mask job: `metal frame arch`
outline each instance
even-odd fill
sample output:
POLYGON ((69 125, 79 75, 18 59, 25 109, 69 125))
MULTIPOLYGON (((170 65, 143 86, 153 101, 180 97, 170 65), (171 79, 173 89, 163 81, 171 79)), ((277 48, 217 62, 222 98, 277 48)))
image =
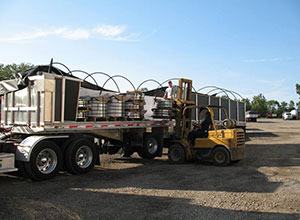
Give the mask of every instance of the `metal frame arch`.
MULTIPOLYGON (((112 77, 108 74, 103 72, 94 72, 90 74, 83 79, 84 80, 85 80, 89 77, 92 77, 92 75, 98 75, 96 74, 103 75, 104 75, 108 77, 108 78, 112 77)), ((113 81, 117 88, 119 93, 120 93, 120 90, 118 85, 114 79, 112 78, 113 81)), ((102 88, 104 89, 103 86, 102 88)))
MULTIPOLYGON (((219 92, 216 93, 218 94, 222 93, 226 94, 227 98, 229 98, 228 94, 227 93, 228 91, 224 89, 220 88, 216 88, 212 89, 205 94, 209 95, 209 93, 217 90, 222 90, 219 92)), ((232 95, 236 98, 233 94, 232 95)))
MULTIPOLYGON (((108 81, 112 79, 117 77, 122 78, 126 80, 130 83, 134 90, 135 92, 136 90, 136 88, 135 87, 130 80, 125 77, 121 75, 115 75, 110 77, 108 77, 110 78, 106 80, 103 85, 102 88, 104 88, 104 87, 108 81)), ((103 90, 101 90, 100 95, 102 91, 103 90)))
POLYGON ((203 87, 197 90, 197 92, 198 92, 203 89, 210 88, 215 88, 206 93, 207 94, 211 92, 211 91, 220 90, 225 94, 226 94, 227 97, 229 98, 229 97, 226 91, 228 91, 224 89, 216 86, 207 86, 203 87))
POLYGON ((204 89, 209 88, 219 88, 215 86, 205 86, 201 88, 196 91, 198 92, 204 89))
POLYGON ((161 88, 162 86, 162 84, 161 84, 157 81, 153 79, 148 79, 139 84, 139 87, 138 85, 137 90, 139 90, 140 86, 146 83, 147 82, 153 82, 157 83, 161 88))
POLYGON ((69 72, 67 72, 71 75, 72 75, 72 71, 64 64, 59 62, 53 62, 52 65, 61 65, 66 68, 69 72))
POLYGON ((244 99, 240 94, 234 91, 230 91, 233 93, 237 95, 242 99, 240 100, 244 99))
MULTIPOLYGON (((230 90, 229 90, 215 86, 206 86, 204 87, 203 87, 197 90, 198 93, 199 91, 207 88, 212 88, 221 89, 228 92, 234 97, 235 97, 236 100, 237 98, 234 94, 238 95, 242 100, 244 98, 238 93, 234 91, 230 90)), ((227 96, 228 98, 228 95, 227 96)))
POLYGON ((90 76, 92 75, 84 71, 80 70, 73 70, 72 69, 71 74, 75 72, 79 72, 83 73, 92 78, 96 85, 99 87, 98 83, 97 82, 94 77, 90 76))

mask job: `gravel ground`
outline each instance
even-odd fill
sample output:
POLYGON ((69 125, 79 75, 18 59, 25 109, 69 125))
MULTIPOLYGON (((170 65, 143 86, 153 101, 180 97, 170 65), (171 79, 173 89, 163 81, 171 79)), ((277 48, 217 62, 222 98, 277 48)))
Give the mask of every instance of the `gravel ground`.
POLYGON ((192 162, 182 165, 172 165, 168 163, 167 156, 153 160, 142 160, 135 153, 131 159, 124 159, 119 155, 111 156, 101 155, 102 165, 85 175, 73 176, 63 172, 52 180, 41 182, 34 182, 12 175, 0 175, 0 219, 126 219, 299 219, 300 215, 300 121, 285 121, 275 120, 260 120, 256 123, 248 123, 247 132, 246 159, 226 167, 215 167, 207 162, 192 162))

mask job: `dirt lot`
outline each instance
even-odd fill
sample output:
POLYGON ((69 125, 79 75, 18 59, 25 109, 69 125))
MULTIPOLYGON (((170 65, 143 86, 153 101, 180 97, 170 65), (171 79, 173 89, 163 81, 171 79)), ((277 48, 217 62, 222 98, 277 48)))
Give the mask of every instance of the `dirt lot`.
POLYGON ((63 173, 50 181, 40 182, 34 182, 11 175, 0 175, 0 219, 126 219, 283 219, 300 219, 300 121, 261 120, 257 123, 249 123, 246 153, 246 159, 238 163, 233 164, 228 167, 215 167, 209 163, 193 162, 182 165, 172 165, 167 162, 167 156, 153 160, 143 160, 134 154, 132 159, 123 159, 120 155, 112 156, 101 156, 102 166, 97 167, 90 173, 79 176, 74 176, 63 173))

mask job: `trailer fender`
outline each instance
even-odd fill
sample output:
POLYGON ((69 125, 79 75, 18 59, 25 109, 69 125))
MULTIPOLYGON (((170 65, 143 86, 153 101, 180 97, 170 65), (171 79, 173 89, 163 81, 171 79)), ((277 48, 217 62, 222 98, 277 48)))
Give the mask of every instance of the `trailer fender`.
POLYGON ((31 153, 34 147, 40 142, 44 140, 53 139, 62 139, 69 138, 69 136, 67 135, 57 135, 53 136, 30 136, 26 138, 17 146, 16 153, 16 160, 18 161, 29 162, 30 160, 31 153))

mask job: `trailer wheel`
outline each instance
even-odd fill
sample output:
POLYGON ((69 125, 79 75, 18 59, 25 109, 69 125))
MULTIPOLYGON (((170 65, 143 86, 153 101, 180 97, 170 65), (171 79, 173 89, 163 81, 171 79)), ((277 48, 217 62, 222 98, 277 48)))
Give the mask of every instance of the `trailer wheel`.
POLYGON ((25 162, 24 165, 26 172, 30 177, 31 179, 36 180, 45 180, 50 179, 57 175, 61 168, 62 167, 63 159, 62 153, 60 149, 54 142, 50 141, 43 141, 39 143, 38 143, 32 151, 29 162, 25 162))
POLYGON ((219 147, 215 148, 212 152, 212 158, 214 165, 219 166, 227 166, 230 162, 230 155, 228 151, 228 150, 223 147, 219 147))
POLYGON ((27 179, 30 179, 31 178, 27 172, 25 168, 25 162, 20 161, 16 161, 16 167, 18 168, 18 172, 17 170, 19 176, 21 176, 27 179))
POLYGON ((175 143, 177 144, 173 144, 169 149, 168 154, 168 158, 171 163, 177 164, 181 164, 185 162, 186 160, 186 153, 184 147, 182 145, 175 143))
POLYGON ((155 135, 149 134, 151 135, 147 135, 144 141, 143 147, 138 149, 138 152, 139 156, 145 159, 152 159, 156 157, 160 147, 157 138, 156 139, 155 135))
POLYGON ((86 173, 93 168, 96 162, 97 152, 92 142, 86 139, 80 139, 74 141, 68 146, 66 151, 65 154, 65 159, 66 167, 69 172, 73 174, 81 174, 86 173))

